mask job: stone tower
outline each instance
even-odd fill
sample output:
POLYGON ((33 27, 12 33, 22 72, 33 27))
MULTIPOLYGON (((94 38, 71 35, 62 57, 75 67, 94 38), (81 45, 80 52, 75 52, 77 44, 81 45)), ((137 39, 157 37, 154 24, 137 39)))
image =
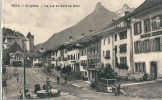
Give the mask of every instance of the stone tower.
POLYGON ((33 35, 29 32, 26 37, 27 37, 27 38, 29 41, 29 50, 30 52, 34 51, 34 35, 33 35))

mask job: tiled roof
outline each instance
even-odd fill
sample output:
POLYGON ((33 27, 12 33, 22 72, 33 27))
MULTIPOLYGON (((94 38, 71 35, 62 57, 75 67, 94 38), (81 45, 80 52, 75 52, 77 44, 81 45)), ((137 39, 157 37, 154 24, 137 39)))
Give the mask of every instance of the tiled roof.
POLYGON ((130 14, 129 16, 132 16, 143 11, 147 10, 151 8, 156 7, 160 5, 162 5, 162 0, 145 0, 144 2, 131 13, 130 14))
POLYGON ((14 52, 19 51, 23 53, 24 51, 21 47, 17 42, 14 42, 12 46, 6 51, 9 53, 16 53, 14 52))

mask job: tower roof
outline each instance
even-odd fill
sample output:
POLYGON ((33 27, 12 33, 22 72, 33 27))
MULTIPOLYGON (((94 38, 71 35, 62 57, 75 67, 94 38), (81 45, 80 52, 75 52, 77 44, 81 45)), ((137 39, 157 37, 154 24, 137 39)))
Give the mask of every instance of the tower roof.
POLYGON ((26 37, 28 38, 33 37, 34 37, 29 31, 26 37))

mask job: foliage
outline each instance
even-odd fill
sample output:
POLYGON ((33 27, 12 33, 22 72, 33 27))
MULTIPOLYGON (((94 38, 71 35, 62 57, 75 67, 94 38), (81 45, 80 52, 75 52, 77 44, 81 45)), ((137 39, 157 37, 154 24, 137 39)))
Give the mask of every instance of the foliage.
POLYGON ((56 66, 56 70, 60 71, 61 70, 61 66, 56 66))
POLYGON ((98 80, 96 80, 90 84, 90 86, 93 90, 94 89, 99 92, 107 92, 107 86, 99 82, 101 81, 98 80))
POLYGON ((90 86, 92 89, 96 89, 97 87, 97 83, 95 82, 91 82, 90 86))
POLYGON ((65 74, 70 74, 72 72, 71 69, 72 71, 71 66, 65 66, 67 67, 63 67, 61 70, 62 73, 65 74))
POLYGON ((99 78, 111 79, 115 78, 115 73, 113 69, 112 69, 110 64, 108 64, 104 69, 102 64, 102 66, 100 70, 99 71, 98 79, 99 78))

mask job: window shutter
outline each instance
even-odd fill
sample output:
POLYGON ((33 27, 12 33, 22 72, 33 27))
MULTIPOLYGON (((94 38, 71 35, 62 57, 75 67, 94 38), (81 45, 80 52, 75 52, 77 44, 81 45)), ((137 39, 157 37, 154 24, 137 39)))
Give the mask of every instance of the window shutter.
POLYGON ((162 35, 160 38, 160 48, 162 52, 162 35))
POLYGON ((143 53, 143 52, 144 44, 143 46, 144 41, 141 41, 141 53, 143 53))
POLYGON ((154 51, 153 50, 153 39, 150 39, 150 45, 149 49, 150 47, 150 52, 154 51))
POLYGON ((156 49, 155 46, 156 48, 156 43, 154 42, 156 42, 154 38, 153 41, 153 45, 152 43, 153 48, 153 52, 157 51, 154 49, 156 49))
POLYGON ((134 52, 136 55, 137 51, 137 44, 136 46, 137 42, 134 42, 134 52))

